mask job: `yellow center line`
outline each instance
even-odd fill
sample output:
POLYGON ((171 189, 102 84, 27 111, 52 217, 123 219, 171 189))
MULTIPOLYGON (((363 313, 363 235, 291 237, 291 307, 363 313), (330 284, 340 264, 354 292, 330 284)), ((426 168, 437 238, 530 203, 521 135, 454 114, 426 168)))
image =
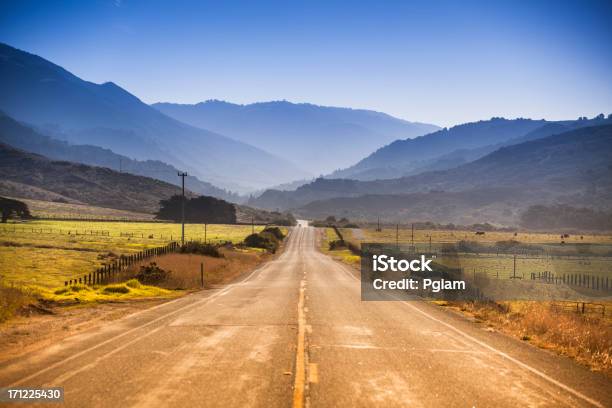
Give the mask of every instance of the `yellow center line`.
POLYGON ((305 285, 306 281, 302 280, 300 284, 300 288, 298 306, 298 333, 296 357, 295 378, 294 384, 293 403, 293 408, 300 408, 304 406, 304 393, 306 377, 306 365, 305 342, 305 332, 306 322, 304 310, 304 299, 305 285))

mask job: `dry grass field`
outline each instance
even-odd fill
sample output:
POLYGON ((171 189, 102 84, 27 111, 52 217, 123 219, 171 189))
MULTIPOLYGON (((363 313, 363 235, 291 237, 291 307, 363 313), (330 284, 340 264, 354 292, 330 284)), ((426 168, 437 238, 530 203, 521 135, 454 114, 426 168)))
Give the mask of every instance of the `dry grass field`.
POLYGON ((492 231, 481 235, 472 231, 450 230, 414 230, 414 239, 410 228, 400 228, 398 235, 393 227, 380 230, 370 229, 355 230, 351 229, 340 229, 346 240, 359 245, 364 242, 393 244, 397 242, 401 245, 414 245, 419 252, 440 252, 445 246, 463 241, 473 242, 485 248, 492 248, 496 243, 513 240, 531 247, 530 251, 517 250, 506 253, 489 249, 479 253, 470 253, 460 252, 438 255, 438 262, 454 268, 462 268, 468 273, 483 274, 497 278, 507 278, 515 275, 524 278, 529 278, 531 273, 540 274, 547 272, 559 276, 577 273, 612 278, 612 235, 600 234, 572 234, 561 239, 560 234, 492 231))
MULTIPOLYGON (((39 286, 48 288, 62 285, 65 280, 90 272, 101 266, 110 257, 130 254, 149 248, 163 246, 172 241, 180 240, 181 224, 149 222, 100 222, 78 221, 30 221, 32 222, 11 223, 0 225, 0 279, 6 283, 22 286, 39 286)), ((185 229, 186 240, 206 240, 210 242, 240 242, 253 231, 250 225, 206 225, 206 233, 202 224, 186 224, 185 229)), ((260 231, 264 226, 256 225, 253 230, 260 231)))
MULTIPOLYGON (((477 234, 473 231, 461 230, 442 230, 414 229, 414 243, 428 245, 430 238, 433 243, 455 243, 462 240, 475 241, 484 244, 491 244, 500 241, 513 240, 533 244, 560 244, 561 240, 568 244, 603 244, 612 245, 612 234, 571 234, 567 237, 562 239, 559 233, 517 232, 513 232, 487 231, 482 235, 477 234)), ((367 228, 361 229, 361 237, 353 237, 352 229, 342 229, 343 235, 345 232, 348 238, 368 242, 383 242, 396 243, 396 227, 385 227, 380 231, 376 231, 376 228, 367 228)), ((399 243, 412 243, 412 228, 400 225, 399 232, 399 243)))

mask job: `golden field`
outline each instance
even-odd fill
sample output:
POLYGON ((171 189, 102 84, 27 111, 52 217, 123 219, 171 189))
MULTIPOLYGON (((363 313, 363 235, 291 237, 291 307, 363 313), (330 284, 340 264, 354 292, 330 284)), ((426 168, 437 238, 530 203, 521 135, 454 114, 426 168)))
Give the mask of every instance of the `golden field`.
MULTIPOLYGON (((15 284, 21 286, 31 286, 52 287, 61 286, 65 280, 93 271, 104 263, 110 252, 114 256, 138 252, 144 249, 162 246, 172 241, 180 241, 181 225, 172 223, 148 222, 119 222, 57 221, 41 220, 0 225, 0 279, 7 284, 15 284)), ((228 241, 239 243, 252 232, 252 225, 214 225, 206 225, 206 238, 208 242, 221 242, 228 241)), ((203 224, 185 224, 185 240, 204 240, 205 234, 203 224)), ((255 224, 254 231, 260 231, 265 226, 255 224)))

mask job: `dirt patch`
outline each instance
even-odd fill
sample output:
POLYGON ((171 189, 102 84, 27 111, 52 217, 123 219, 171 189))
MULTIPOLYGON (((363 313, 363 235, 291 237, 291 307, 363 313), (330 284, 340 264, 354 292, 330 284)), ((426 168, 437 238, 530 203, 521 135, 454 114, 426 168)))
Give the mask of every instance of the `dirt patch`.
POLYGON ((144 299, 140 300, 132 300, 120 303, 101 304, 94 307, 44 307, 45 311, 41 313, 36 305, 32 305, 28 310, 23 310, 22 316, 13 319, 0 325, 0 361, 4 361, 56 344, 65 338, 75 334, 138 311, 151 307, 169 300, 170 299, 144 299))
POLYGON ((201 263, 204 267, 204 276, 205 288, 210 288, 230 282, 253 269, 266 260, 270 259, 270 255, 260 252, 233 250, 221 248, 222 258, 193 254, 174 253, 153 258, 134 265, 125 273, 129 275, 136 275, 141 266, 146 266, 153 262, 160 268, 167 271, 171 271, 170 276, 167 281, 160 284, 159 286, 170 289, 195 289, 201 287, 201 263))

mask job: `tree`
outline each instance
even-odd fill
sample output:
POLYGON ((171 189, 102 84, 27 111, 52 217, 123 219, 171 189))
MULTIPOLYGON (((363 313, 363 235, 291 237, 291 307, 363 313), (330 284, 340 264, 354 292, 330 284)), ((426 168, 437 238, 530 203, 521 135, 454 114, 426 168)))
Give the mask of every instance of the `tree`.
POLYGON ((0 197, 0 212, 2 213, 1 218, 2 223, 6 223, 9 218, 14 215, 19 217, 23 219, 27 219, 32 218, 27 205, 23 202, 16 200, 0 197))
POLYGON ((329 224, 335 224, 337 222, 335 217, 333 216, 329 216, 324 220, 329 224))
MULTIPOLYGON (((185 221, 193 223, 224 223, 231 224, 236 223, 236 210, 234 205, 223 200, 207 196, 201 196, 191 199, 185 198, 185 221)), ((171 220, 177 222, 181 222, 181 209, 182 195, 174 195, 170 199, 160 201, 160 208, 156 215, 156 219, 171 220)))

